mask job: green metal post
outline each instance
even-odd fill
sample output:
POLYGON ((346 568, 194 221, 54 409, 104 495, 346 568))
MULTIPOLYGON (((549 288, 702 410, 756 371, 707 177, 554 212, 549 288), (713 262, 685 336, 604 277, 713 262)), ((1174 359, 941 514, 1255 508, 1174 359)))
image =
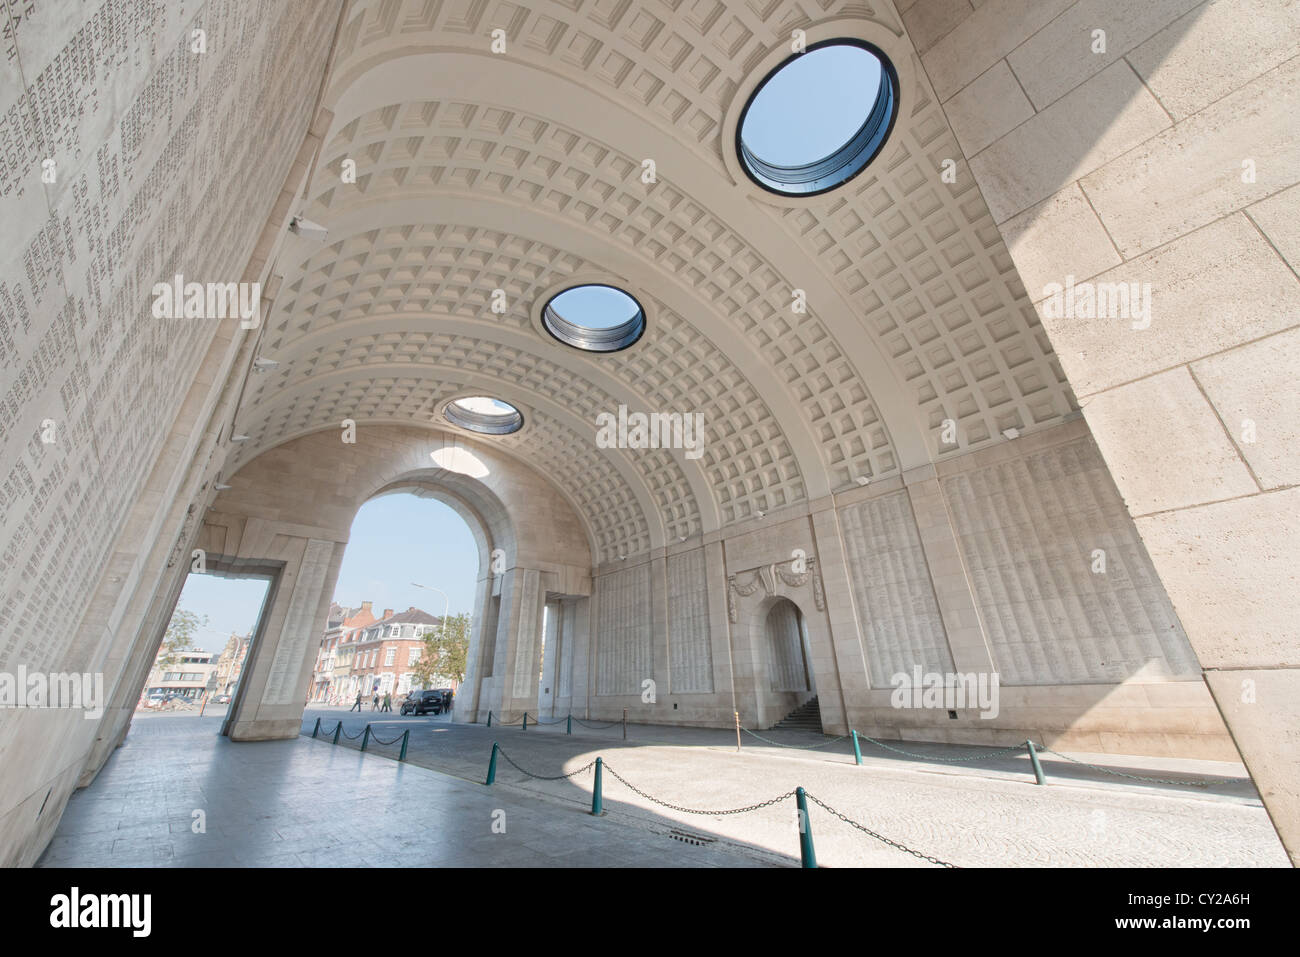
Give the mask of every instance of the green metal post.
POLYGON ((337 745, 342 728, 342 722, 340 719, 336 725, 336 729, 333 736, 333 744, 337 745))
POLYGON ((406 760, 409 738, 409 728, 404 731, 401 750, 399 757, 399 762, 406 760))
POLYGON ((622 726, 622 732, 623 740, 627 740, 627 708, 623 709, 622 726))
POLYGON ((802 868, 817 868, 817 865, 807 808, 806 794, 802 787, 797 787, 796 795, 799 818, 801 864, 802 868))
POLYGON ((862 760, 859 740, 856 730, 851 731, 855 758, 855 763, 860 766, 862 764, 862 760))
POLYGON ((603 815, 602 790, 602 773, 603 763, 602 758, 598 757, 595 763, 595 776, 592 801, 592 807, 591 814, 597 816, 603 815))
POLYGON ((487 726, 489 729, 492 725, 492 712, 493 711, 489 710, 487 720, 487 726))
POLYGON ((371 727, 368 723, 365 728, 360 750, 364 752, 366 750, 371 731, 371 727))
POLYGON ((528 713, 525 711, 523 718, 522 726, 522 730, 526 732, 528 724, 528 713))
POLYGON ((1033 744, 1032 740, 1027 740, 1026 744, 1036 780, 1036 785, 1045 785, 1045 777, 1040 762, 1033 744))
POLYGON ((571 735, 572 731, 572 716, 571 713, 568 717, 566 725, 566 734, 571 735))
POLYGON ((487 778, 485 784, 487 786, 491 786, 495 780, 497 764, 497 756, 499 749, 499 744, 494 742, 491 754, 487 778))
POLYGON ((318 733, 320 729, 321 723, 321 719, 318 717, 315 722, 315 724, 311 736, 313 739, 317 738, 318 733))

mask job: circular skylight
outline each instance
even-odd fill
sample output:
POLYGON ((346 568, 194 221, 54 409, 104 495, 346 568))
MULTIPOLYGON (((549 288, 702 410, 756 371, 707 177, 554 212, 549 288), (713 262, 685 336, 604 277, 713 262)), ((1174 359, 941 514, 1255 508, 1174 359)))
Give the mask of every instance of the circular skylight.
POLYGON ((892 64, 878 49, 862 41, 838 39, 815 44, 773 69, 752 94, 741 115, 736 134, 738 158, 749 177, 769 191, 788 196, 814 195, 837 187, 856 175, 874 159, 887 139, 897 113, 898 79, 892 64))
POLYGON ((444 416, 456 426, 480 433, 496 435, 508 434, 519 430, 523 424, 523 415, 513 405, 484 395, 454 399, 444 408, 444 416))
POLYGON ((542 310, 542 322, 549 333, 557 339, 573 347, 595 352, 611 352, 627 348, 639 339, 645 328, 645 314, 639 302, 629 294, 615 287, 602 284, 585 284, 572 287, 553 296, 542 310))

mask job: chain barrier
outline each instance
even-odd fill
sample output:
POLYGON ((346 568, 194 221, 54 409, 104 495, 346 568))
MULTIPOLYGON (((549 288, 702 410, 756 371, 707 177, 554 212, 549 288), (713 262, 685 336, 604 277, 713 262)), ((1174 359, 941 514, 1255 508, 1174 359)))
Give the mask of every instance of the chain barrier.
POLYGON ((918 851, 898 842, 877 833, 853 820, 809 793, 805 792, 806 798, 842 821, 859 830, 877 840, 920 859, 946 868, 956 868, 959 866, 918 851))
POLYGON ((548 726, 563 723, 567 720, 567 717, 549 721, 544 721, 539 716, 531 718, 534 725, 543 725, 548 726))
MULTIPOLYGON (((792 790, 763 802, 739 808, 723 810, 707 810, 687 808, 661 800, 636 787, 629 782, 608 765, 604 764, 603 769, 625 786, 642 797, 656 804, 679 812, 709 816, 723 816, 740 814, 775 805, 796 795, 796 791, 792 790)), ((923 853, 884 836, 854 821, 810 794, 805 793, 806 798, 846 823, 881 842, 918 858, 942 867, 953 868, 957 865, 923 853)))
POLYGON ((350 740, 354 740, 361 737, 364 732, 364 728, 355 735, 349 735, 345 728, 342 732, 343 737, 350 740))
POLYGON ((592 769, 595 765, 594 759, 586 765, 572 772, 555 776, 546 776, 534 774, 516 763, 505 751, 498 746, 496 752, 515 768, 528 777, 540 780, 553 781, 568 779, 592 769))
POLYGON ((403 736, 400 732, 398 736, 391 741, 385 741, 380 738, 376 732, 372 730, 371 733, 371 740, 381 745, 387 746, 395 744, 401 740, 403 736))
POLYGON ((814 750, 826 747, 836 743, 849 737, 848 735, 843 735, 821 744, 804 746, 805 745, 797 745, 783 744, 764 737, 748 729, 742 727, 741 730, 750 735, 773 746, 791 749, 808 750, 814 750))
POLYGON ((912 752, 897 748, 878 740, 859 733, 858 736, 860 740, 867 740, 887 750, 910 757, 936 762, 949 763, 960 763, 982 759, 1015 751, 1023 751, 1025 747, 1024 741, 1009 747, 991 750, 968 756, 948 758, 912 752))
POLYGON ((1038 751, 1049 753, 1075 764, 1116 776, 1137 781, 1182 786, 1207 787, 1213 785, 1240 783, 1242 779, 1236 778, 1229 778, 1205 780, 1175 780, 1141 776, 1131 774, 1077 760, 1048 748, 1039 746, 1038 751))
POLYGON ((687 808, 669 803, 656 798, 633 785, 625 779, 605 763, 603 769, 635 793, 654 803, 667 808, 685 813, 712 816, 726 816, 749 812, 777 804, 786 799, 795 796, 796 791, 792 790, 763 802, 735 809, 721 810, 704 810, 687 808))
POLYGON ((582 720, 575 717, 573 721, 581 726, 592 729, 606 729, 621 726, 623 721, 617 721, 607 724, 590 724, 582 720))

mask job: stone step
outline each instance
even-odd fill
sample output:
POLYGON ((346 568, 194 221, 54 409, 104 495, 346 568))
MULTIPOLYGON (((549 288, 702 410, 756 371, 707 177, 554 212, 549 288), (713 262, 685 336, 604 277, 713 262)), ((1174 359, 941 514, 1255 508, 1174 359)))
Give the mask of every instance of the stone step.
POLYGON ((817 695, 788 714, 780 721, 773 726, 773 730, 791 730, 810 731, 816 733, 822 733, 822 725, 817 695))

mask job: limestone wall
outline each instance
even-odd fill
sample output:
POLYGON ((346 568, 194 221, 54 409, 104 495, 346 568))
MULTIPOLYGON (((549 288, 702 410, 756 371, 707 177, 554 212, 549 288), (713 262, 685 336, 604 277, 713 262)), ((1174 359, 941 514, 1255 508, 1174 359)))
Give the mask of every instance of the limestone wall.
POLYGON ((302 155, 339 7, 302 0, 233 3, 105 1, 22 4, 9 10, 0 65, 0 379, 0 542, 0 670, 101 672, 113 708, 101 722, 54 711, 21 711, 0 721, 0 754, 25 773, 0 775, 0 864, 28 863, 38 853, 94 747, 119 739, 139 687, 118 690, 120 679, 151 651, 131 647, 144 622, 170 610, 161 576, 174 544, 194 534, 194 499, 212 481, 213 430, 208 429, 244 337, 235 321, 154 319, 152 285, 178 274, 203 282, 264 281, 267 256, 289 210, 277 207, 285 183, 306 172, 302 155))
MULTIPOLYGON (((1235 752, 1137 532, 1083 422, 1078 420, 956 458, 917 474, 840 494, 819 515, 831 515, 839 534, 816 533, 812 515, 792 509, 721 534, 728 590, 727 644, 712 647, 710 666, 735 669, 735 705, 746 727, 769 727, 807 697, 802 657, 793 620, 796 606, 808 633, 812 678, 828 732, 844 733, 851 725, 864 733, 918 739, 1012 743, 1030 736, 1056 746, 1090 750, 1232 759, 1235 752), (1001 686, 998 716, 982 719, 978 708, 902 710, 891 703, 895 674, 911 675, 917 665, 925 672, 997 672, 1001 686), (964 631, 967 608, 985 650, 987 667, 948 634, 964 631), (942 573, 948 541, 956 541, 958 585, 942 573), (920 527, 917 515, 944 514, 946 537, 920 527), (791 563, 796 549, 808 556, 811 573, 798 575, 791 563), (847 572, 847 588, 826 587, 841 563, 847 572), (931 484, 939 488, 940 506, 926 500, 931 484)), ((595 581, 595 675, 588 714, 601 720, 617 720, 625 707, 633 721, 726 725, 731 716, 732 687, 699 687, 691 672, 670 667, 653 703, 641 700, 641 681, 662 675, 685 645, 704 655, 697 615, 670 610, 666 636, 652 632, 657 602, 651 559, 642 556, 633 567, 599 568, 595 581)), ((669 575, 662 584, 669 609, 700 609, 703 575, 669 575)), ((693 543, 668 554, 668 568, 703 570, 708 549, 693 543)))
POLYGON ((1120 0, 1003 0, 981 3, 905 0, 900 5, 926 71, 992 213, 1210 685, 1294 859, 1300 844, 1300 683, 1296 649, 1300 640, 1299 455, 1300 392, 1294 381, 1300 349, 1300 39, 1300 4, 1278 0, 1176 0, 1136 4, 1120 0), (1049 285, 1075 283, 1126 283, 1149 287, 1150 317, 1065 315, 1047 308, 1049 285))

